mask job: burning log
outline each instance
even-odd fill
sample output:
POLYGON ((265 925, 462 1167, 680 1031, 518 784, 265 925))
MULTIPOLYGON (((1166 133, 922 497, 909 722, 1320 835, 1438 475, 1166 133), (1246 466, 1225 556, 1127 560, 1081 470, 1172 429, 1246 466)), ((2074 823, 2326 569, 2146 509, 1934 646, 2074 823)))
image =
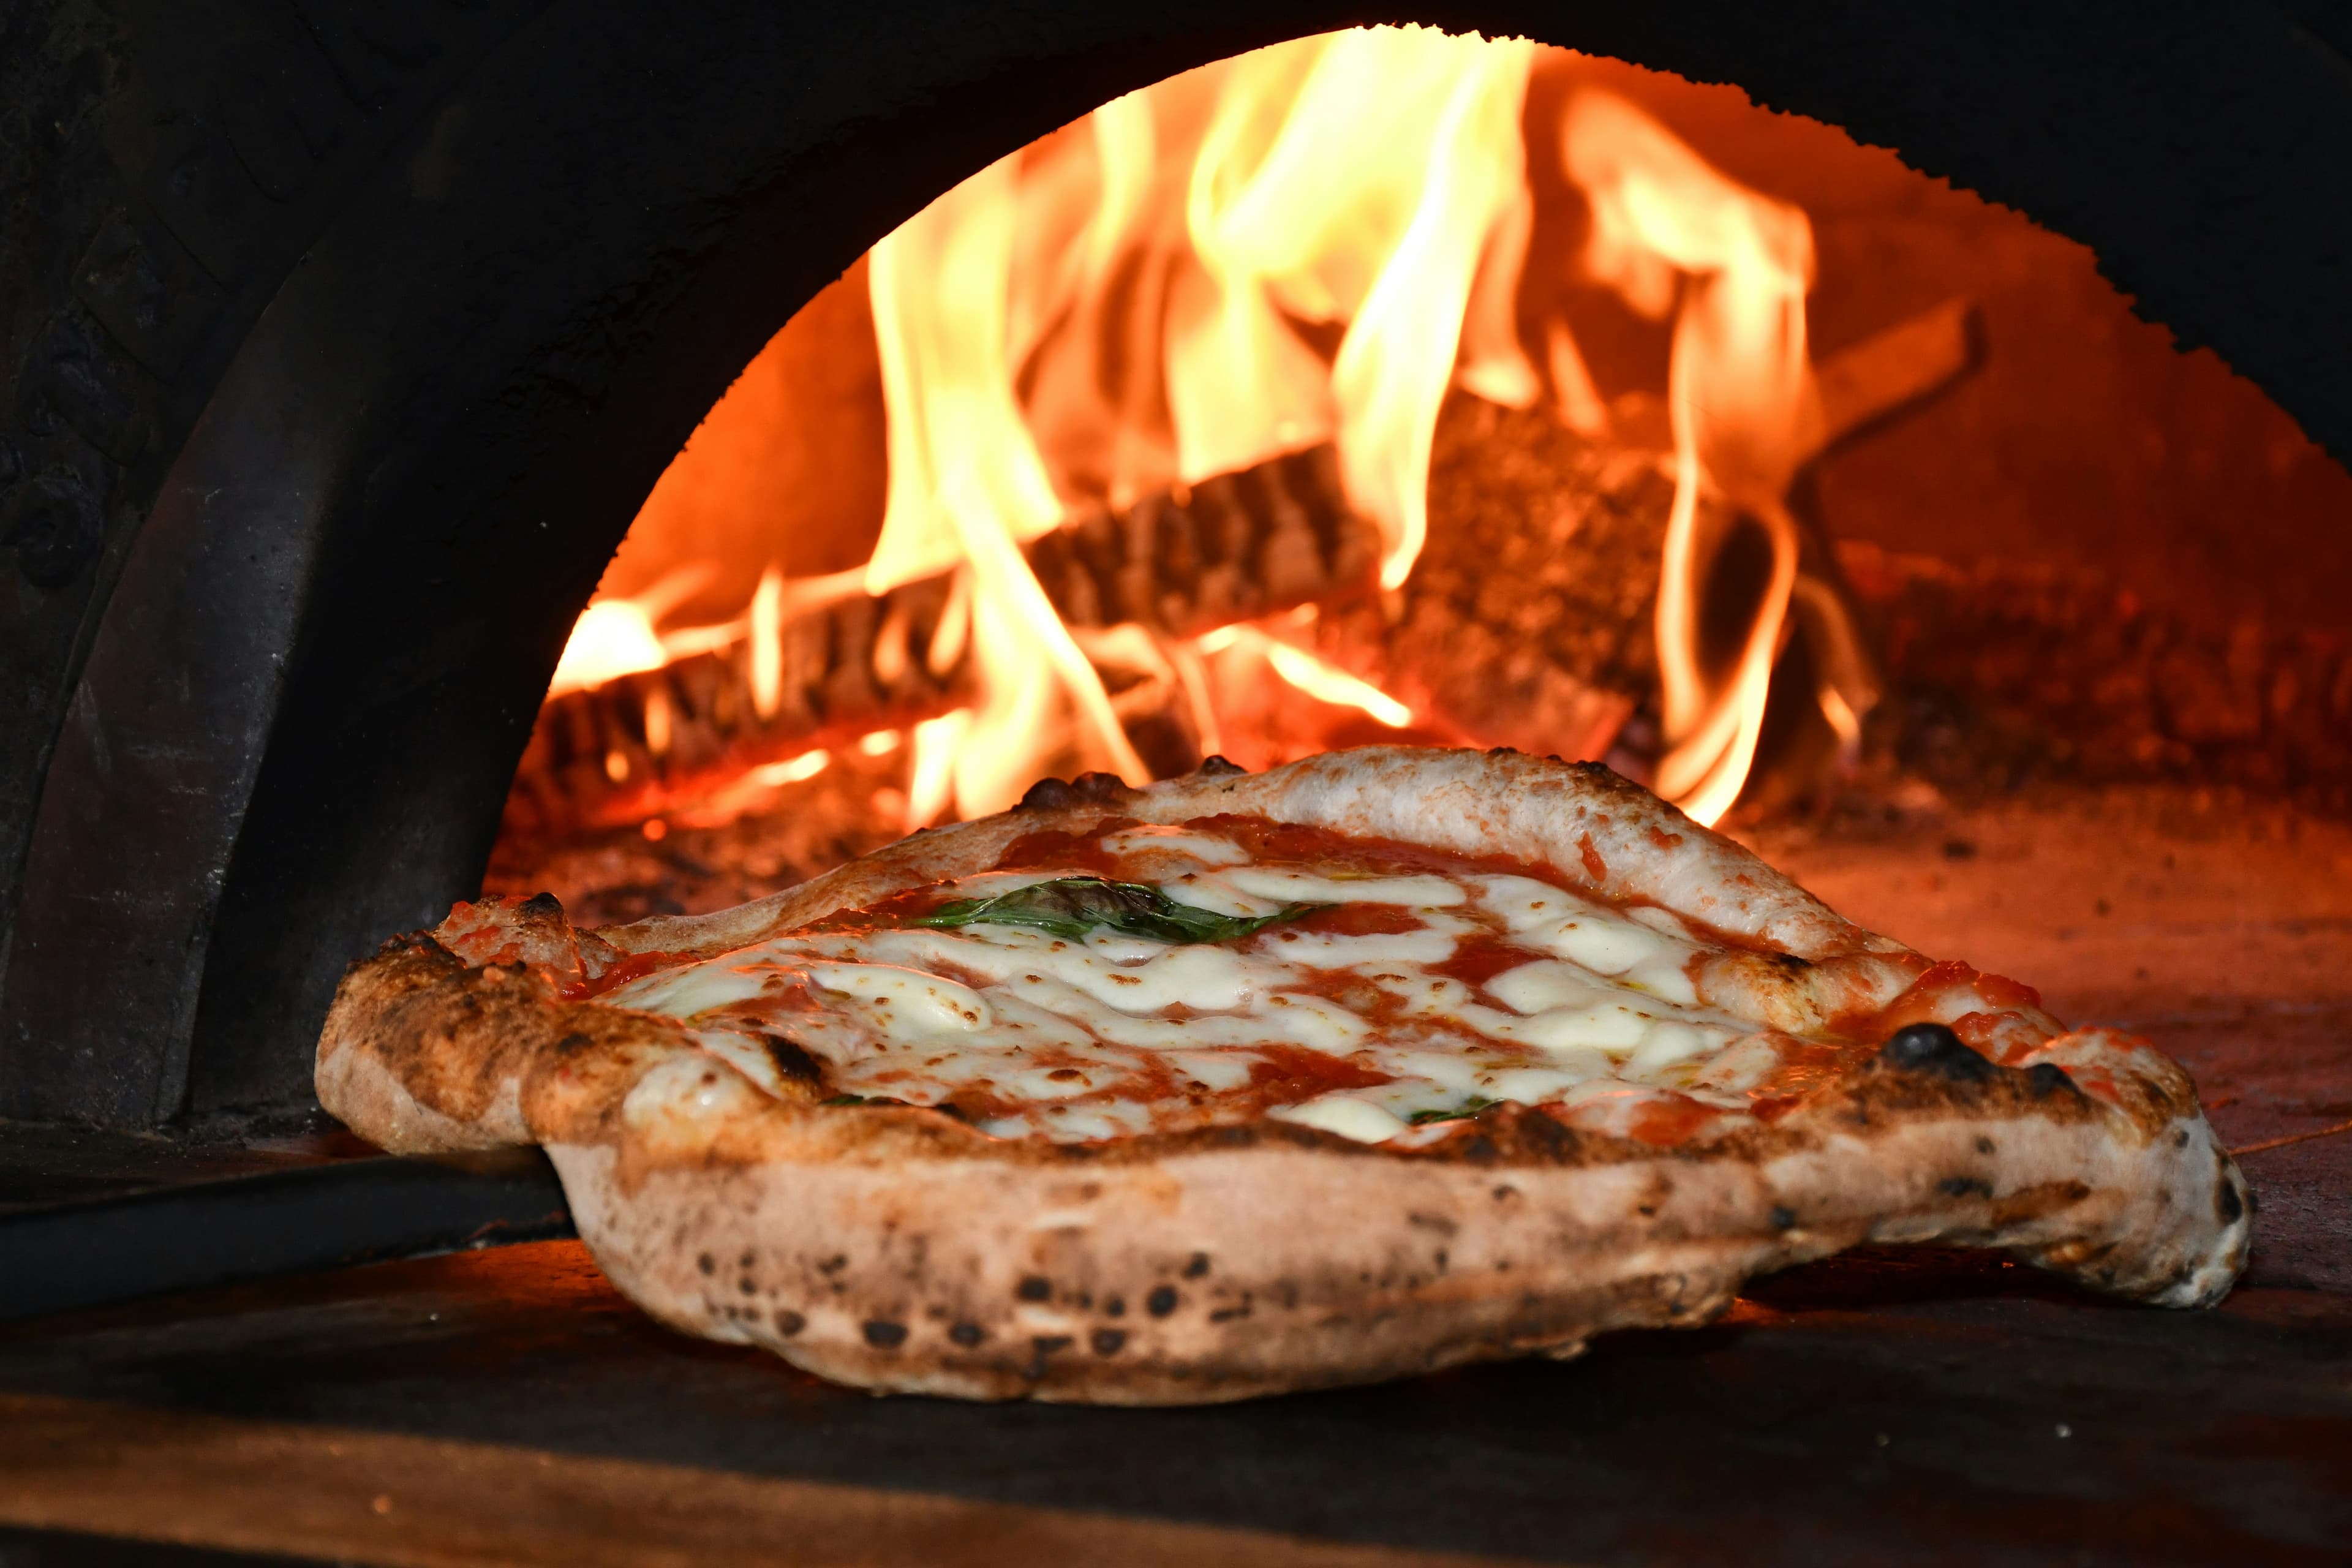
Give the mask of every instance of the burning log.
MULTIPOLYGON (((927 577, 874 598, 856 572, 785 584, 769 631, 756 608, 720 647, 548 700, 519 767, 507 811, 509 832, 541 836, 638 821, 720 787, 747 769, 779 768, 798 752, 844 744, 875 730, 904 728, 970 701, 969 609, 950 573, 927 577)), ((1171 638, 1356 592, 1369 578, 1380 549, 1376 531, 1347 509, 1330 447, 1284 454, 1244 471, 1147 497, 1119 513, 1097 509, 1029 544, 1025 554, 1064 621, 1083 631, 1131 621, 1171 638)), ((1191 738, 1138 710, 1132 726, 1155 730, 1154 761, 1180 762, 1191 738)))
POLYGON ((741 640, 589 689, 554 695, 542 708, 517 772, 506 811, 507 831, 537 837, 644 819, 727 778, 817 746, 845 742, 873 730, 902 727, 959 704, 969 690, 961 627, 950 580, 942 574, 870 597, 855 581, 818 580, 821 589, 780 605, 767 649, 759 647, 765 626, 747 626, 741 640))
MULTIPOLYGON (((1457 392, 1441 412, 1429 476, 1430 540, 1413 573, 1390 604, 1360 602, 1323 616, 1318 650, 1405 701, 1437 729, 1466 742, 1594 758, 1607 754, 1628 720, 1658 689, 1654 624, 1666 523, 1675 488, 1662 421, 1639 405, 1621 409, 1619 437, 1580 436, 1540 410, 1513 410, 1457 392)), ((1828 357, 1816 370, 1823 405, 1822 438, 1809 458, 1924 402, 1979 363, 1972 307, 1955 299, 1828 357)), ((1843 667, 1846 684, 1870 683, 1839 564, 1815 530, 1801 542, 1799 590, 1792 611, 1822 666, 1843 667)), ((1722 595, 1735 622, 1745 606, 1735 583, 1722 595)), ((1729 549, 1717 574, 1736 577, 1741 563, 1729 549)), ((1732 640, 1744 625, 1725 626, 1717 640, 1732 640)))
POLYGON ((1360 590, 1369 580, 1381 548, 1377 531, 1348 509, 1334 449, 1325 445, 1272 458, 1245 470, 1147 497, 1122 513, 1094 510, 1028 547, 1030 563, 1065 620, 1075 626, 1104 626, 1131 621, 1171 637, 1182 637, 1360 590))

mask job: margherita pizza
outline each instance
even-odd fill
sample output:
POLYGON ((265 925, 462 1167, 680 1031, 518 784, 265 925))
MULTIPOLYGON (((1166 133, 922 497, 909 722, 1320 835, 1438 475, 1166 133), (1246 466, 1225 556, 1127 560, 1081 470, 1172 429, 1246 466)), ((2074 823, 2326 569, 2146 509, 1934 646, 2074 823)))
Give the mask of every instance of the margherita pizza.
POLYGON ((584 1237, 614 1283, 659 1318, 700 1335, 761 1344, 824 1376, 876 1389, 1127 1403, 1196 1402, 1377 1378, 1531 1352, 1568 1354, 1604 1329, 1704 1322, 1752 1275, 1868 1241, 1987 1246, 2116 1294, 2177 1307, 2216 1301, 2242 1268, 2252 1225, 2244 1186, 2179 1068, 2145 1043, 2106 1029, 2065 1030, 2025 985, 1927 958, 1847 922, 1751 855, 1603 769, 1498 753, 1368 748, 1247 775, 1223 764, 1138 792, 1100 775, 1041 784, 1013 812, 910 838, 775 897, 720 913, 575 931, 551 897, 459 905, 436 930, 396 940, 346 976, 318 1052, 321 1100, 361 1134, 396 1152, 545 1144, 584 1237))

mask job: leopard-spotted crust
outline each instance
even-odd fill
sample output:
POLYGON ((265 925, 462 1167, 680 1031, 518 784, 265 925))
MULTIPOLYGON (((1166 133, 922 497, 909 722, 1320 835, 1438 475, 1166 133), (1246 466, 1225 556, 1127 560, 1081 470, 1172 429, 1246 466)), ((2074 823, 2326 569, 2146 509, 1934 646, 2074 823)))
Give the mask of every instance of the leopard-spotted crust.
MULTIPOLYGON (((318 1087, 326 1107, 377 1144, 404 1152, 542 1142, 561 1173, 580 1231, 616 1285, 655 1315, 695 1334, 764 1345, 817 1374, 878 1390, 1129 1404, 1194 1403, 1382 1378, 1531 1352, 1570 1354, 1599 1331, 1706 1321, 1753 1275, 1869 1241, 1992 1247, 2109 1292, 2175 1307, 2218 1301, 2244 1266, 2252 1215, 2242 1180, 2208 1126, 2185 1073, 2140 1041, 2098 1029, 2063 1034, 2007 1067, 1961 1047, 1872 1058, 1779 1119, 1698 1146, 1663 1148, 1568 1128, 1537 1110, 1504 1106, 1426 1149, 1389 1149, 1276 1121, 1076 1144, 993 1138, 919 1108, 818 1107, 804 1085, 771 1094, 688 1043, 675 1020, 563 998, 529 964, 470 964, 420 932, 352 966, 319 1046, 318 1087)), ((1381 748, 1330 754, 1255 775, 1210 771, 1137 792, 1097 779, 1041 788, 1013 812, 910 838, 775 897, 704 918, 660 918, 593 934, 619 953, 717 954, 916 886, 988 868, 1021 834, 1123 816, 1169 824, 1224 811, 1538 864, 1607 898, 1639 897, 1835 972, 1910 955, 1841 918, 1742 848, 1602 769, 1496 753, 1381 748)), ((572 940, 552 900, 534 900, 546 941, 572 940)))

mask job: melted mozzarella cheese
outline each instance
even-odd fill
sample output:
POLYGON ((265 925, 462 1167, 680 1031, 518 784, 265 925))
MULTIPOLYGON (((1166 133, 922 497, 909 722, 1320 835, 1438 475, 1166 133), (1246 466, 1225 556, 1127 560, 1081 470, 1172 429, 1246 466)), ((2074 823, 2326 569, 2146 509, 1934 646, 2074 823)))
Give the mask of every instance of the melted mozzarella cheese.
MULTIPOLYGON (((1443 1136, 1453 1120, 1490 1103, 1601 1107, 1595 1114, 1632 1116, 1669 1091, 1733 1110, 1770 1068, 1779 1047, 1747 1021, 1700 1005, 1689 972, 1706 948, 1666 911, 1625 911, 1524 876, 1350 874, 1342 867, 1253 864, 1231 839, 1188 829, 1128 827, 1100 840, 1123 868, 1148 863, 1178 901, 1234 915, 1267 915, 1289 905, 1381 905, 1394 911, 1365 933, 1286 921, 1235 942, 1176 945, 1101 931, 1082 941, 1011 924, 866 929, 793 934, 618 986, 604 1001, 683 1018, 701 1048, 761 1090, 782 1092, 782 1078, 761 1035, 786 1037, 823 1065, 831 1093, 924 1105, 960 1105, 983 1131, 1076 1142, 1263 1114, 1368 1142, 1443 1136), (1504 942, 1526 955, 1475 984, 1444 971, 1472 935, 1504 942)), ((983 898, 1070 871, 989 872, 938 889, 945 899, 983 898)), ((688 1093, 683 1080, 652 1099, 688 1093)))

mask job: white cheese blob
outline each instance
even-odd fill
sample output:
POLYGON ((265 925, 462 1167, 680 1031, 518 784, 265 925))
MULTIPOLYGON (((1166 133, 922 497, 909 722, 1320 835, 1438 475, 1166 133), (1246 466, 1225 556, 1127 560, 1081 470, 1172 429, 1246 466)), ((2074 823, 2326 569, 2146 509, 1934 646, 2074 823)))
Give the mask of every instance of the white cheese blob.
POLYGON ((1406 1129, 1408 1122, 1364 1099, 1343 1091, 1322 1096, 1300 1104, 1278 1108, 1267 1112, 1270 1117, 1325 1131, 1362 1142, 1382 1142, 1406 1129))

